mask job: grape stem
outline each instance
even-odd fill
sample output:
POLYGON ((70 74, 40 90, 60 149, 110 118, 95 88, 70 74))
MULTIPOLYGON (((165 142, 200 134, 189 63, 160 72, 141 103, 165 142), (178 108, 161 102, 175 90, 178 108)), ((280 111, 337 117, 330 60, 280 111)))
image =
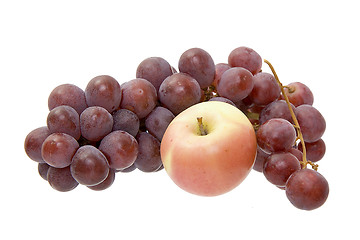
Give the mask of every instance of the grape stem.
POLYGON ((313 169, 317 171, 318 167, 318 165, 313 163, 312 162, 307 160, 306 156, 306 152, 305 141, 304 141, 300 126, 295 114, 292 108, 289 100, 284 90, 285 87, 283 85, 280 81, 276 73, 274 68, 270 62, 264 59, 264 62, 268 65, 272 72, 281 90, 283 96, 287 104, 291 114, 295 126, 294 126, 297 132, 298 138, 300 141, 302 145, 302 149, 303 155, 302 161, 300 161, 302 170, 307 168, 307 164, 311 165, 313 169))

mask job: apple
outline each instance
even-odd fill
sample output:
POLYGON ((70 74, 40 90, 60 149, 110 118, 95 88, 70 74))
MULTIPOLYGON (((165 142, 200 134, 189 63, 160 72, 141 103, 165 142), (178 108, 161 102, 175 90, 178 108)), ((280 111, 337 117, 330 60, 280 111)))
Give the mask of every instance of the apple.
POLYGON ((225 102, 213 101, 209 101, 196 104, 183 111, 174 118, 165 131, 161 144, 161 157, 165 170, 174 183, 184 190, 195 195, 206 196, 216 196, 228 192, 238 186, 247 176, 251 170, 255 160, 257 149, 256 135, 252 125, 247 118, 239 109, 225 102))

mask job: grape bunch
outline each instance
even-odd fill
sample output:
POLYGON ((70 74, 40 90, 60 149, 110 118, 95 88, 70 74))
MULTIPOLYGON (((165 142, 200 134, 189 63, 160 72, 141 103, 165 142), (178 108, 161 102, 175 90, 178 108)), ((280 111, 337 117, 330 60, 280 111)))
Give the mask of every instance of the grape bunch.
POLYGON ((317 162, 324 156, 326 147, 322 139, 326 126, 324 117, 313 105, 314 97, 309 87, 302 83, 296 82, 283 86, 271 64, 265 59, 272 73, 262 72, 263 60, 257 52, 248 47, 238 47, 229 54, 227 63, 215 63, 210 54, 201 48, 190 48, 181 55, 178 62, 178 70, 161 57, 150 57, 144 60, 137 66, 135 78, 120 85, 116 79, 108 75, 97 76, 90 80, 84 90, 73 84, 63 84, 53 89, 48 98, 49 112, 47 118, 47 125, 35 129, 28 134, 25 140, 25 151, 29 158, 38 163, 38 173, 55 189, 63 192, 72 190, 80 184, 94 190, 103 190, 111 186, 119 172, 130 172, 136 169, 146 172, 156 172, 163 169, 160 153, 161 140, 167 127, 177 114, 195 104, 206 101, 220 101, 228 103, 243 111, 253 125, 256 133, 258 146, 257 155, 253 169, 264 174, 268 181, 286 192, 286 196, 295 207, 310 210, 320 207, 327 199, 329 188, 327 181, 317 170, 317 162), (311 164, 312 170, 306 167, 311 164))

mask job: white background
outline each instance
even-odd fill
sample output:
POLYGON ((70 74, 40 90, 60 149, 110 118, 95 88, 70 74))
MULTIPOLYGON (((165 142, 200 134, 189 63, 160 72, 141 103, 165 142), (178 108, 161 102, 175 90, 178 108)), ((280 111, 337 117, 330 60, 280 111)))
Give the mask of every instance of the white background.
MULTIPOLYGON (((0 15, 1 143, 1 185, 0 212, 1 222, 0 239, 210 239, 324 239, 331 237, 358 238, 359 188, 358 120, 359 92, 359 26, 360 20, 357 1, 209 1, 154 1, 15 1, 0 2, 0 15), (37 164, 26 157, 23 147, 25 136, 33 129, 46 124, 48 93, 59 84, 72 83, 84 88, 90 79, 101 74, 112 75, 121 83, 135 78, 136 67, 143 59, 153 56, 163 57, 176 67, 180 54, 191 47, 199 47, 209 52, 216 63, 225 62, 230 51, 239 46, 253 47, 263 58, 272 62, 283 84, 299 80, 311 88, 315 96, 314 106, 321 111, 327 121, 327 129, 323 139, 327 145, 327 152, 318 169, 327 179, 330 185, 330 194, 327 202, 319 209, 309 212, 296 209, 288 201, 284 192, 273 186, 258 172, 252 172, 239 187, 227 194, 212 198, 193 196, 176 187, 164 172, 146 174, 138 171, 127 174, 118 174, 114 184, 111 188, 101 192, 96 192, 81 186, 70 192, 62 193, 54 190, 37 174, 37 164)), ((270 71, 265 65, 262 71, 270 71)))

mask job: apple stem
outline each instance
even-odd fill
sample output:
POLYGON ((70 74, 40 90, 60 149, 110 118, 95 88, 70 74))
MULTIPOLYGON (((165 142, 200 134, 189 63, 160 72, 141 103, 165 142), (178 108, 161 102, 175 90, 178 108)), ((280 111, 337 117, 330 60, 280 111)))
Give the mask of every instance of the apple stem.
POLYGON ((307 164, 311 165, 313 169, 317 171, 318 167, 318 165, 313 163, 312 162, 307 160, 306 156, 306 152, 305 141, 304 141, 300 126, 297 119, 295 114, 292 108, 289 100, 284 90, 285 87, 283 85, 280 81, 276 73, 274 68, 270 62, 266 60, 263 61, 270 67, 270 68, 281 90, 283 96, 287 104, 291 114, 295 126, 294 126, 297 132, 298 137, 296 138, 300 139, 302 146, 303 158, 301 162, 300 161, 302 170, 307 168, 307 164))
POLYGON ((200 132, 201 137, 202 136, 207 135, 207 131, 205 129, 202 121, 202 117, 198 117, 197 119, 200 132))

